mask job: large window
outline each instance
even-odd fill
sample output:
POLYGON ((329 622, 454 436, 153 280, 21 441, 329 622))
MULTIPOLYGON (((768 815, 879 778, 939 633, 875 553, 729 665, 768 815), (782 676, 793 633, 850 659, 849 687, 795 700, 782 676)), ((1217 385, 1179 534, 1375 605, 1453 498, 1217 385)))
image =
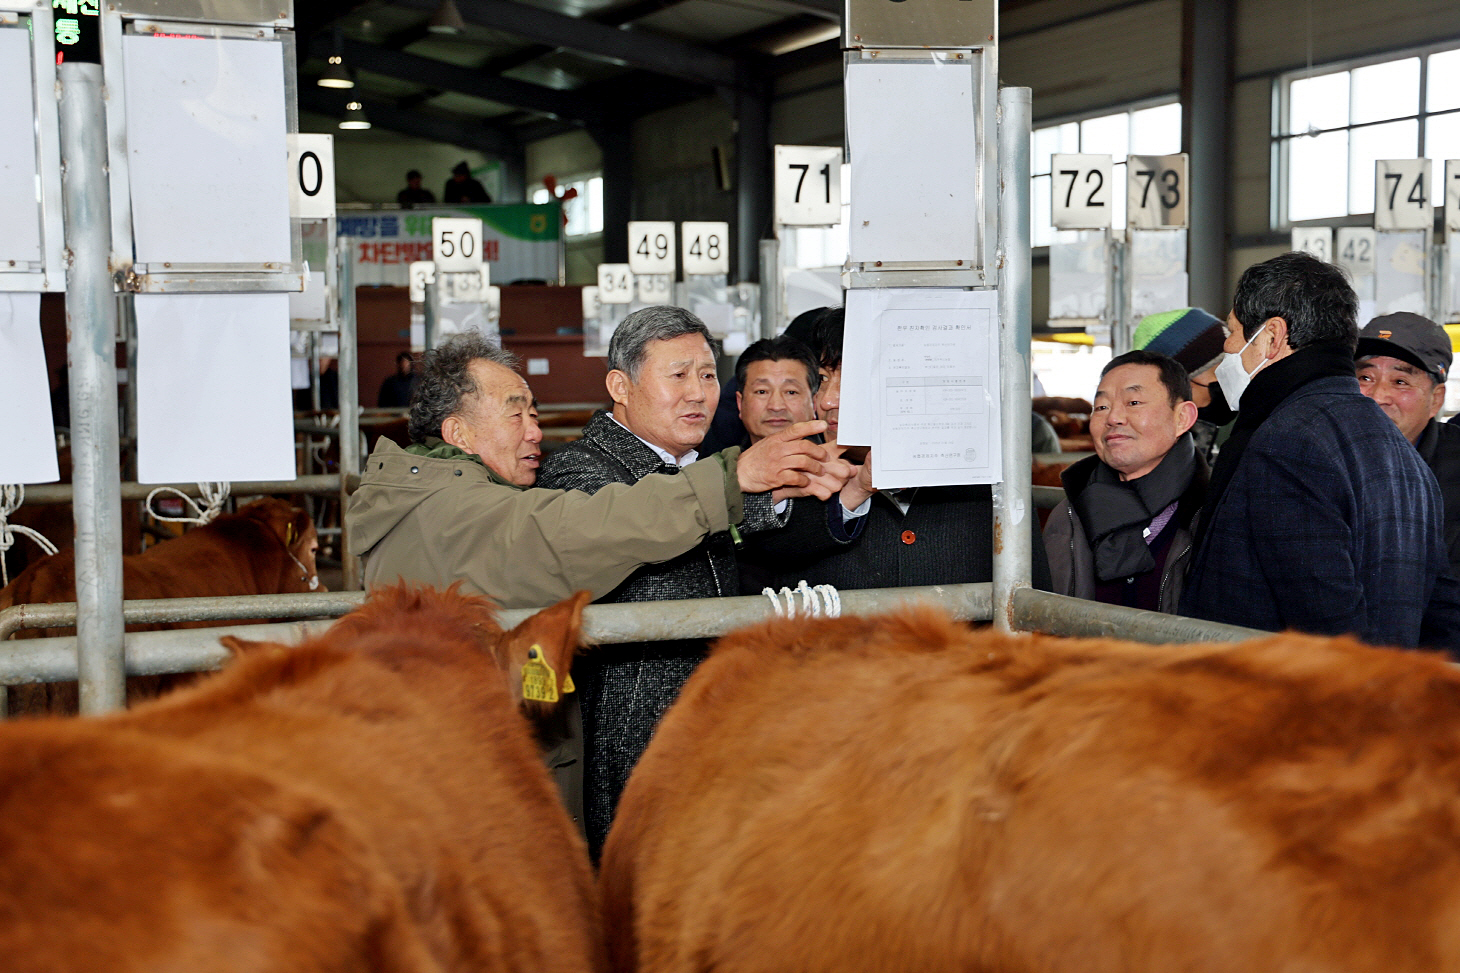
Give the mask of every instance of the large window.
POLYGON ((1290 73, 1275 82, 1274 169, 1274 224, 1277 229, 1297 222, 1338 218, 1374 212, 1375 162, 1380 159, 1429 157, 1433 161, 1430 199, 1442 206, 1443 161, 1460 157, 1460 49, 1430 49, 1400 58, 1290 73))
POLYGON ((1031 204, 1031 240, 1033 247, 1048 246, 1061 236, 1051 225, 1051 156, 1057 153, 1111 154, 1113 158, 1112 221, 1116 231, 1124 228, 1126 217, 1126 159, 1129 154, 1146 155, 1174 154, 1181 151, 1181 106, 1178 101, 1153 104, 1148 102, 1119 111, 1035 128, 1031 140, 1031 170, 1033 177, 1031 204))
MULTIPOLYGON (((579 237, 603 232, 603 179, 601 175, 589 174, 561 180, 559 184, 560 191, 577 190, 577 196, 562 203, 567 218, 564 230, 566 237, 579 237)), ((539 188, 533 193, 531 203, 549 203, 552 198, 547 188, 539 188)))

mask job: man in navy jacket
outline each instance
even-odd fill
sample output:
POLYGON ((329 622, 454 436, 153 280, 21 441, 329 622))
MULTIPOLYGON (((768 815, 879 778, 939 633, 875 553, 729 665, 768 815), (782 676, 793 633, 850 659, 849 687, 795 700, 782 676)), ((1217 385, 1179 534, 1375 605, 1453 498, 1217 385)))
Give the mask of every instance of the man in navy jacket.
POLYGON ((1391 420, 1359 390, 1352 363, 1357 336, 1357 298, 1342 271, 1305 253, 1291 252, 1249 268, 1239 281, 1227 325, 1226 356, 1216 372, 1222 390, 1239 412, 1233 433, 1219 455, 1197 529, 1195 557, 1179 610, 1184 615, 1268 630, 1294 629, 1315 634, 1352 634, 1373 645, 1460 647, 1460 587, 1451 575, 1442 534, 1443 504, 1435 476, 1391 420))

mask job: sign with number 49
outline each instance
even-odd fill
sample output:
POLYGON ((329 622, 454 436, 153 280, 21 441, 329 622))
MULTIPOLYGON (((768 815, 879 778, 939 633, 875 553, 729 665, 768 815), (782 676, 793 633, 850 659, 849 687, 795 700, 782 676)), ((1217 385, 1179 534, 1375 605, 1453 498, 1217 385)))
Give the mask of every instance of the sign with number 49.
POLYGON ((1429 197, 1430 179, 1430 161, 1425 159, 1376 160, 1374 228, 1378 230, 1423 230, 1431 227, 1433 218, 1432 208, 1433 202, 1429 197))
POLYGON ((665 274, 673 275, 675 271, 675 223, 666 221, 634 221, 628 223, 629 247, 629 266, 635 275, 665 274))
POLYGON ((681 262, 685 275, 724 275, 729 273, 728 222, 683 222, 681 226, 681 262))

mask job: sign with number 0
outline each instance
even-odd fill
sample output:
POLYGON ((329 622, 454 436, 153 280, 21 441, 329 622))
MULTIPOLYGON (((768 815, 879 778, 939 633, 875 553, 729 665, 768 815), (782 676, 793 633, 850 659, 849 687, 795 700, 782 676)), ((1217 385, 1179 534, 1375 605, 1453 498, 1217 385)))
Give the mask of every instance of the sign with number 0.
POLYGON ((1332 227, 1294 227, 1291 231, 1291 249, 1308 253, 1326 262, 1333 262, 1334 258, 1332 227))
POLYGON ((795 226, 831 226, 840 223, 842 218, 842 196, 840 180, 842 159, 842 150, 836 147, 776 145, 774 151, 775 195, 775 222, 780 225, 795 226))
POLYGON ((1447 233, 1460 233, 1460 160, 1446 160, 1445 165, 1445 187, 1444 192, 1445 222, 1447 233))
POLYGON ((477 271, 482 265, 482 220, 473 218, 454 218, 434 217, 432 221, 433 261, 438 272, 477 271))
POLYGON ((1340 228, 1336 231, 1335 248, 1335 262, 1355 279, 1375 274, 1377 241, 1376 231, 1370 228, 1357 227, 1340 228))
POLYGON ((675 223, 666 221, 634 221, 628 223, 629 245, 629 265, 635 275, 666 274, 672 275, 675 271, 675 223))
POLYGON ((628 264, 600 264, 597 269, 598 284, 597 288, 598 300, 603 304, 629 304, 633 302, 636 293, 634 275, 628 264))
POLYGON ((1059 229, 1104 229, 1112 226, 1112 156, 1108 154, 1056 154, 1052 156, 1051 203, 1052 226, 1059 229))
POLYGON ((1162 156, 1127 156, 1128 227, 1138 229, 1178 228, 1187 226, 1188 201, 1187 154, 1162 156))
POLYGON ((326 219, 335 215, 336 209, 333 157, 333 136, 326 134, 289 134, 288 139, 288 155, 291 217, 303 219, 326 219))
POLYGON ((1376 160, 1374 228, 1380 230, 1410 230, 1431 228, 1433 219, 1432 201, 1429 197, 1430 183, 1430 163, 1428 159, 1376 160))
POLYGON ((729 253, 728 238, 729 224, 725 222, 683 222, 680 227, 681 239, 681 265, 685 275, 723 275, 729 273, 729 253))

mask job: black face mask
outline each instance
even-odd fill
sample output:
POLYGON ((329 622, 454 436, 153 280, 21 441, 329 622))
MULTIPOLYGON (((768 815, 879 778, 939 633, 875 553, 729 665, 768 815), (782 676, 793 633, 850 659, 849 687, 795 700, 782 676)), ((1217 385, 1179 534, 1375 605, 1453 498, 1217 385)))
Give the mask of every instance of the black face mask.
POLYGON ((1213 382, 1207 387, 1211 397, 1211 404, 1198 410, 1198 419, 1220 427, 1228 423, 1237 415, 1236 411, 1229 406, 1226 399, 1217 382, 1213 382))

